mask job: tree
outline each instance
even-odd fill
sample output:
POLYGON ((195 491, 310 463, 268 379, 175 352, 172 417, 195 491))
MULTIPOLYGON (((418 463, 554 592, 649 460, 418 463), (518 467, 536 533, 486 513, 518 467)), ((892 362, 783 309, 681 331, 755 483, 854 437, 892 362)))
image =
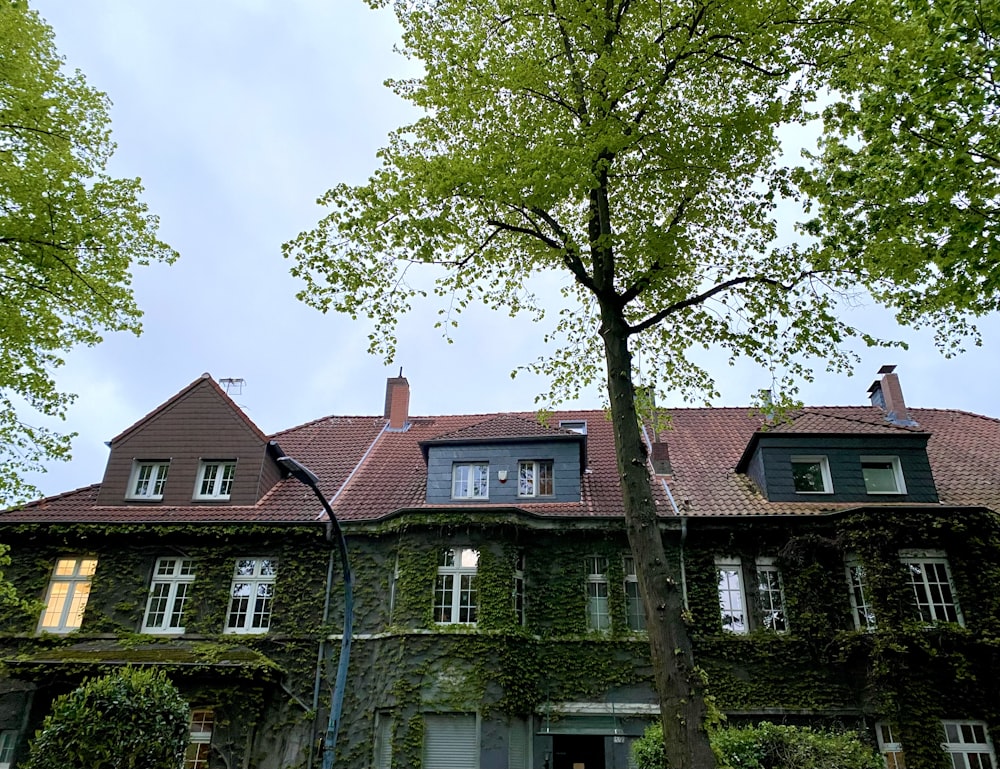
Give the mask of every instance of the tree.
POLYGON ((67 74, 55 49, 52 30, 21 0, 0 0, 0 369, 0 508, 36 492, 20 478, 25 470, 41 470, 44 459, 69 457, 70 437, 20 420, 18 410, 26 406, 48 417, 63 418, 73 396, 58 391, 52 372, 62 364, 61 354, 78 345, 95 345, 105 331, 140 331, 140 315, 130 288, 132 265, 173 260, 177 255, 156 238, 157 220, 139 199, 142 189, 138 179, 115 179, 104 172, 115 146, 111 139, 108 96, 90 87, 80 72, 67 74))
POLYGON ((691 398, 714 394, 714 379, 688 355, 691 348, 712 347, 785 372, 783 392, 794 393, 794 379, 811 377, 810 360, 821 359, 830 371, 849 369, 854 359, 842 344, 850 338, 878 342, 837 313, 862 288, 879 294, 886 281, 912 292, 930 280, 946 288, 949 278, 899 266, 888 275, 852 253, 833 259, 831 249, 781 241, 776 206, 801 194, 778 134, 814 118, 810 104, 854 56, 869 60, 886 52, 872 32, 890 24, 893 6, 873 2, 736 0, 399 0, 392 4, 402 27, 402 51, 423 65, 422 76, 389 84, 425 113, 416 122, 393 133, 380 155, 383 164, 363 186, 336 185, 318 201, 331 210, 317 226, 284 246, 294 273, 306 282, 300 298, 317 308, 374 318, 370 350, 393 358, 395 321, 426 293, 407 279, 413 265, 431 268, 446 328, 455 323, 454 313, 473 303, 543 318, 554 297, 532 293, 549 274, 569 275, 557 323, 545 341, 557 349, 531 366, 552 379, 554 399, 573 394, 579 385, 603 378, 608 394, 629 537, 645 607, 668 764, 675 769, 715 766, 705 729, 704 682, 693 661, 680 592, 668 570, 639 427, 633 357, 639 351, 656 384, 691 398))
POLYGON ((186 703, 162 670, 126 668, 106 676, 90 679, 70 693, 57 698, 31 745, 26 769, 178 769, 182 766, 189 735, 189 711, 186 703))

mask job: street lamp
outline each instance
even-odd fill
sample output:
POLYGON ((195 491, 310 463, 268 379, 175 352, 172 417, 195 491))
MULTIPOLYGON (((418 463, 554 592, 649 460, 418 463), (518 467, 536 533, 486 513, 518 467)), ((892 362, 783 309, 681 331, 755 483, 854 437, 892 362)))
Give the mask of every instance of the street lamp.
POLYGON ((296 460, 288 456, 279 456, 276 461, 279 465, 297 480, 312 489, 329 518, 326 528, 326 540, 332 544, 335 536, 339 551, 344 582, 344 624, 340 655, 326 734, 324 739, 322 769, 332 769, 340 723, 347 677, 353 626, 353 577, 348 560, 346 542, 341 528, 332 509, 319 487, 319 480, 315 474, 296 460))

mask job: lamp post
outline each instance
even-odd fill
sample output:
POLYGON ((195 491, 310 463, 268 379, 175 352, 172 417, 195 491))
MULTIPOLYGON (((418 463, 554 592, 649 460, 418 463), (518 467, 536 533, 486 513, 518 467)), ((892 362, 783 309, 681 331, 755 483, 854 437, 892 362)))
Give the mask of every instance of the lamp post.
POLYGON ((322 769, 332 769, 342 711, 351 646, 353 622, 353 576, 349 564, 346 543, 342 530, 331 507, 319 488, 319 480, 316 475, 296 460, 288 456, 281 456, 275 461, 294 478, 312 489, 328 516, 326 531, 327 541, 332 544, 335 537, 339 551, 344 582, 344 623, 340 655, 326 734, 324 739, 322 769))

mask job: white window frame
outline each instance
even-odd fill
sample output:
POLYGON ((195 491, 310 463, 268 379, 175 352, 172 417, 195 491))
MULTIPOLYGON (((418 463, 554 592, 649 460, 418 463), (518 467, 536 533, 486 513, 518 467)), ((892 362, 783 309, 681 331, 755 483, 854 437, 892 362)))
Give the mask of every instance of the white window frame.
POLYGON ((126 493, 126 499, 134 500, 160 501, 163 497, 163 489, 168 476, 170 460, 133 460, 132 468, 126 493))
POLYGON ((866 455, 860 457, 862 472, 863 477, 866 463, 877 463, 881 464, 888 463, 892 472, 896 489, 893 490, 883 491, 872 490, 869 486, 866 478, 865 483, 866 493, 870 495, 897 496, 904 495, 907 493, 900 460, 898 456, 890 455, 866 455))
POLYGON ((756 572, 761 613, 761 624, 764 629, 779 634, 788 633, 788 619, 781 572, 773 557, 757 557, 756 562, 756 572), (774 577, 764 577, 765 573, 774 577))
POLYGON ((230 500, 235 477, 237 463, 235 459, 204 460, 200 461, 193 500, 230 500), (210 468, 214 468, 212 479, 207 478, 210 468), (205 491, 206 483, 211 487, 205 491))
POLYGON ((608 632, 611 628, 611 621, 608 588, 608 557, 597 555, 589 555, 585 560, 586 574, 587 621, 588 630, 598 632, 608 632))
POLYGON ((478 569, 479 549, 467 547, 445 548, 440 552, 434 594, 434 621, 439 624, 473 625, 477 623, 478 601, 476 578, 478 569))
POLYGON ((626 625, 632 632, 642 632, 646 631, 644 608, 636 570, 634 557, 630 554, 625 554, 623 558, 624 583, 623 587, 625 599, 626 619, 626 625))
POLYGON ((941 748, 948 754, 955 769, 996 769, 997 763, 994 747, 985 722, 976 720, 942 720, 944 741, 941 748), (970 756, 975 756, 975 761, 970 761, 970 756), (986 757, 988 764, 982 760, 986 757))
POLYGON ((587 435, 587 424, 586 420, 564 420, 559 422, 559 427, 562 429, 583 435, 587 435))
POLYGON ((489 499, 489 462, 455 462, 452 469, 452 499, 489 499), (459 493, 462 489, 465 493, 459 493))
POLYGON ((885 763, 886 769, 905 769, 905 762, 902 744, 895 733, 895 726, 887 722, 877 722, 875 726, 879 751, 885 763))
MULTIPOLYGON (((824 486, 823 490, 800 490, 795 487, 795 494, 818 495, 826 495, 834 492, 828 457, 825 455, 792 455, 789 459, 790 466, 796 464, 818 464, 823 482, 824 486)), ((794 470, 792 474, 794 487, 794 470)))
POLYGON ((554 472, 554 460, 524 460, 518 462, 518 485, 517 496, 522 497, 550 497, 555 495, 554 472), (543 469, 548 471, 548 485, 550 490, 547 494, 539 491, 543 469))
POLYGON ((871 605, 869 589, 865 567, 859 557, 852 554, 845 559, 845 573, 847 580, 853 621, 856 629, 866 632, 871 632, 877 629, 876 617, 871 605))
POLYGON ((18 732, 14 730, 2 730, 0 733, 0 769, 10 769, 13 762, 13 758, 17 743, 18 732))
POLYGON ((153 634, 182 634, 186 631, 183 625, 178 624, 182 618, 190 587, 195 578, 195 560, 178 556, 159 557, 154 566, 141 632, 153 634), (154 625, 151 621, 151 616, 160 615, 160 621, 154 625), (154 602, 164 602, 154 611, 154 602))
POLYGON ((42 613, 38 628, 39 632, 62 634, 73 632, 81 627, 83 617, 89 598, 92 579, 97 567, 98 559, 94 556, 72 556, 58 558, 49 581, 45 600, 46 608, 42 613))
POLYGON ((214 712, 212 708, 204 707, 192 708, 189 724, 189 741, 185 752, 184 769, 207 769, 209 765, 209 758, 212 736, 214 729, 214 712))
POLYGON ((908 574, 921 619, 929 625, 945 622, 954 622, 964 627, 964 620, 955 588, 946 554, 941 550, 927 550, 905 549, 899 551, 899 557, 908 574), (950 601, 945 599, 946 594, 950 597, 950 601), (941 596, 940 600, 936 599, 935 595, 941 596))
POLYGON ((264 634, 269 630, 272 613, 278 561, 271 558, 258 557, 237 559, 234 566, 234 574, 230 592, 230 600, 223 632, 227 634, 264 634), (238 595, 238 591, 246 595, 238 595))
POLYGON ((720 613, 720 619, 723 631, 739 635, 746 635, 750 630, 748 618, 746 595, 742 570, 742 563, 740 558, 716 558, 715 562, 720 613), (727 616, 731 618, 727 624, 727 616))

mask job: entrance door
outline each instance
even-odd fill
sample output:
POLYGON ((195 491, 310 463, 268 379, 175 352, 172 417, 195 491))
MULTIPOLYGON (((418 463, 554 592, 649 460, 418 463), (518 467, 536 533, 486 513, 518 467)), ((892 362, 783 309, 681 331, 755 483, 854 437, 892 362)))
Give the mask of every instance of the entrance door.
POLYGON ((605 737, 600 735, 553 735, 553 764, 552 769, 605 769, 605 737))

